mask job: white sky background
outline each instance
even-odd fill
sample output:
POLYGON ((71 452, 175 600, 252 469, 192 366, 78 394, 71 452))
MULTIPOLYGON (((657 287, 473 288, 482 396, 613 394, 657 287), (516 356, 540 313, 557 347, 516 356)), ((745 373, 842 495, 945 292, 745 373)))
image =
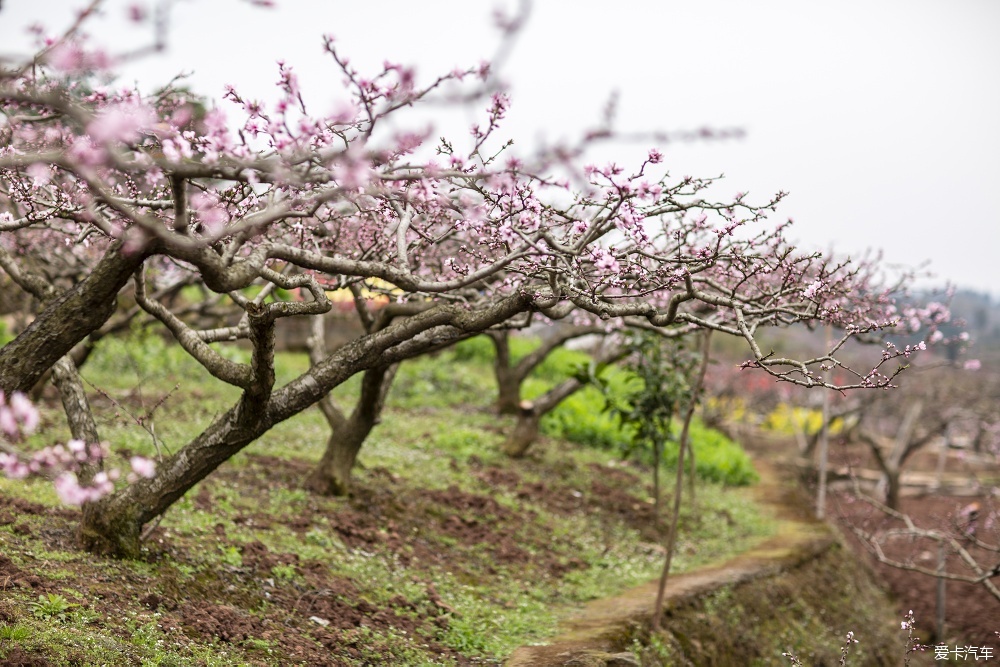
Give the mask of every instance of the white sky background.
MULTIPOLYGON (((513 105, 502 133, 515 138, 518 149, 528 151, 541 140, 569 139, 597 123, 610 93, 619 92, 618 128, 628 132, 743 127, 745 139, 664 145, 665 163, 675 176, 727 174, 720 196, 747 190, 760 201, 781 189, 791 193, 773 220, 795 219, 790 236, 810 248, 857 255, 869 247, 883 250, 887 262, 912 266, 929 260, 939 280, 1000 295, 1000 77, 1000 3, 996 0, 841 0, 821 3, 796 0, 649 0, 536 0, 528 23, 501 73, 511 87, 513 105)), ((294 67, 317 113, 337 98, 341 78, 321 49, 323 33, 336 35, 339 50, 364 72, 377 73, 383 60, 415 64, 423 82, 458 65, 471 66, 492 55, 499 39, 490 19, 494 3, 453 0, 322 0, 278 0, 276 9, 261 9, 236 0, 178 1, 173 9, 168 53, 132 64, 126 74, 149 90, 182 70, 195 72, 189 83, 197 92, 219 99, 227 82, 253 97, 270 98, 280 58, 294 67)), ((39 21, 53 32, 63 29, 83 0, 4 0, 0 15, 0 49, 6 54, 27 51, 24 27, 39 21)), ((148 32, 122 20, 128 2, 107 1, 106 19, 91 25, 90 32, 113 53, 143 41, 148 32)), ((438 134, 467 137, 472 114, 439 118, 438 134)), ((652 141, 635 147, 602 147, 601 161, 645 154, 652 141)))

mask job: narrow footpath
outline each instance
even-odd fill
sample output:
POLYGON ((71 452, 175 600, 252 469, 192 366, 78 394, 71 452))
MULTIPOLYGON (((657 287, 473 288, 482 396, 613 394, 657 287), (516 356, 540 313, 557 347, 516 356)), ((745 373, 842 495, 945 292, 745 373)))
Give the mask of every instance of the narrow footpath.
MULTIPOLYGON (((810 501, 795 482, 790 481, 768 462, 759 459, 754 463, 761 479, 751 490, 755 500, 772 511, 778 521, 776 534, 749 550, 724 561, 670 577, 666 589, 666 609, 726 586, 772 576, 798 566, 824 553, 838 539, 829 527, 813 517, 810 501)), ((617 596, 592 601, 560 624, 557 634, 544 645, 523 646, 514 651, 505 664, 509 667, 562 667, 567 665, 593 667, 621 667, 639 664, 625 650, 623 644, 635 628, 649 624, 652 619, 658 584, 654 581, 629 590, 617 596)))

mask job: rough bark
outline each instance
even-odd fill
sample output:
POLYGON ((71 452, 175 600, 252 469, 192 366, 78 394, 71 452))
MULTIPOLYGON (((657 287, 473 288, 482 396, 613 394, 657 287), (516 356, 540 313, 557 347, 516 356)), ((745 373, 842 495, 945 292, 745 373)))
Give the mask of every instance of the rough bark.
POLYGON ((116 309, 118 293, 146 257, 140 253, 126 254, 121 251, 121 241, 112 245, 87 278, 61 295, 48 302, 31 324, 12 341, 0 349, 0 389, 6 392, 18 391, 27 392, 45 372, 90 334, 98 329, 109 319, 116 309))
POLYGON ((521 411, 521 387, 526 378, 555 350, 571 339, 593 334, 599 334, 605 332, 602 328, 594 326, 562 327, 558 332, 544 340, 540 346, 514 364, 511 359, 509 341, 509 332, 505 330, 489 332, 489 336, 494 345, 495 353, 494 369, 498 387, 498 396, 496 404, 497 413, 515 415, 521 411))
MULTIPOLYGON (((323 409, 331 428, 331 433, 323 456, 307 480, 306 487, 319 494, 338 496, 346 495, 350 489, 351 474, 362 446, 373 428, 378 422, 398 366, 380 367, 368 370, 363 375, 361 392, 357 405, 348 419, 342 417, 331 419, 328 408, 323 409)), ((319 404, 324 407, 328 400, 328 396, 319 404)))
POLYGON ((80 535, 81 543, 92 552, 133 558, 140 554, 139 540, 143 525, 164 512, 190 489, 227 460, 277 424, 299 413, 319 401, 330 391, 356 373, 382 365, 390 365, 460 339, 504 321, 530 307, 532 299, 523 295, 516 295, 474 312, 458 306, 441 306, 394 323, 382 330, 362 337, 344 346, 277 391, 265 394, 258 390, 244 392, 237 404, 215 419, 206 430, 173 455, 159 462, 154 477, 140 480, 93 504, 91 511, 84 513, 80 535))
POLYGON ((251 362, 251 379, 237 403, 228 411, 213 422, 203 433, 173 456, 159 462, 154 478, 140 480, 112 495, 90 504, 84 513, 78 536, 84 547, 96 553, 129 557, 138 557, 140 549, 139 541, 142 525, 163 512, 189 489, 273 425, 267 414, 275 377, 273 365, 274 355, 274 316, 266 307, 250 303, 247 307, 249 319, 249 337, 253 347, 251 362))
MULTIPOLYGON (((52 370, 52 378, 60 394, 61 401, 69 424, 72 437, 89 444, 97 443, 101 440, 79 372, 70 355, 58 359, 52 370)), ((84 484, 89 484, 101 467, 98 463, 81 467, 77 478, 84 484)))
MULTIPOLYGON (((127 331, 131 328, 137 316, 144 311, 138 306, 134 306, 123 312, 111 318, 97 330, 93 332, 71 350, 68 356, 78 370, 83 367, 97 347, 98 343, 104 338, 127 331)), ((53 368, 43 374, 35 384, 29 395, 36 402, 41 399, 43 390, 52 377, 53 368)), ((190 282, 184 281, 170 286, 161 290, 155 294, 153 298, 162 298, 173 299, 190 282)), ((200 305, 194 308, 181 309, 181 312, 188 311, 201 312, 200 305)))
MULTIPOLYGON (((563 401, 587 385, 584 380, 574 377, 560 383, 541 396, 532 401, 518 401, 517 421, 514 428, 502 446, 503 452, 515 459, 524 456, 530 447, 538 438, 541 418, 557 407, 563 401)), ((597 363, 612 363, 627 354, 625 349, 614 349, 603 354, 597 359, 597 363)))
MULTIPOLYGON (((70 429, 73 438, 91 444, 100 442, 100 437, 78 368, 75 352, 93 346, 80 345, 66 355, 58 359, 53 366, 42 374, 43 378, 51 377, 59 392, 70 429)), ((15 261, 5 250, 0 249, 0 265, 23 290, 34 297, 41 303, 46 304, 60 298, 56 288, 39 273, 26 269, 15 261)), ((89 484, 93 478, 103 467, 100 463, 83 465, 78 473, 78 479, 85 484, 89 484)))
POLYGON ((141 479, 111 495, 88 505, 81 521, 80 540, 85 548, 95 553, 132 558, 138 557, 140 553, 139 538, 143 525, 163 512, 195 485, 223 463, 265 432, 268 425, 267 420, 255 418, 242 397, 237 404, 217 419, 201 434, 174 455, 159 462, 155 476, 150 479, 141 479))

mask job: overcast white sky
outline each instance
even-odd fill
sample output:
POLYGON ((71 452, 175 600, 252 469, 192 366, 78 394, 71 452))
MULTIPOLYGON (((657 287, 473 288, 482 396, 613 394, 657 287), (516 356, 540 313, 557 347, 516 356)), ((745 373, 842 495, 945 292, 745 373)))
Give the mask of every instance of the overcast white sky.
MULTIPOLYGON (((744 140, 666 145, 666 162, 675 175, 726 175, 727 194, 746 190, 763 198, 780 189, 792 193, 778 213, 796 220, 790 236, 813 248, 856 254, 867 248, 881 248, 890 263, 914 265, 928 260, 940 279, 1000 296, 1000 100, 1000 3, 996 0, 841 0, 821 3, 796 0, 615 0, 536 0, 528 23, 502 73, 512 90, 513 107, 505 130, 526 150, 540 139, 570 138, 580 129, 594 126, 611 91, 619 91, 619 129, 640 131, 743 127, 744 140)), ((464 0, 277 1, 277 9, 261 9, 236 0, 179 1, 173 10, 169 52, 129 68, 128 75, 150 89, 181 70, 195 72, 190 84, 197 91, 218 99, 228 82, 258 98, 269 96, 279 58, 291 63, 318 104, 336 99, 340 78, 321 53, 321 35, 331 33, 356 66, 376 70, 384 59, 418 65, 418 75, 428 79, 457 65, 473 65, 492 54, 498 39, 491 22, 493 3, 464 0)), ((82 0, 4 0, 0 15, 0 50, 8 54, 22 49, 24 27, 38 21, 54 31, 65 26, 82 0)), ((138 29, 120 20, 129 2, 107 0, 107 21, 93 24, 91 32, 114 51, 136 42, 138 29)), ((467 118, 441 118, 440 133, 467 134, 467 118)))

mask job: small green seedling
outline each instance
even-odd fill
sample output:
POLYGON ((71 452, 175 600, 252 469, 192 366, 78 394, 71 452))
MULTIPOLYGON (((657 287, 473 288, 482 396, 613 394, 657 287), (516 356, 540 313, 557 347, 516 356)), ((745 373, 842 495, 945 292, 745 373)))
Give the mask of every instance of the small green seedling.
POLYGON ((39 619, 48 620, 55 619, 61 621, 65 621, 67 612, 78 605, 70 602, 63 596, 59 594, 50 593, 37 596, 39 601, 28 603, 33 615, 39 619))
POLYGON ((0 628, 0 641, 4 640, 8 640, 16 642, 25 640, 29 637, 31 633, 29 628, 19 625, 9 626, 11 625, 2 625, 0 628))

